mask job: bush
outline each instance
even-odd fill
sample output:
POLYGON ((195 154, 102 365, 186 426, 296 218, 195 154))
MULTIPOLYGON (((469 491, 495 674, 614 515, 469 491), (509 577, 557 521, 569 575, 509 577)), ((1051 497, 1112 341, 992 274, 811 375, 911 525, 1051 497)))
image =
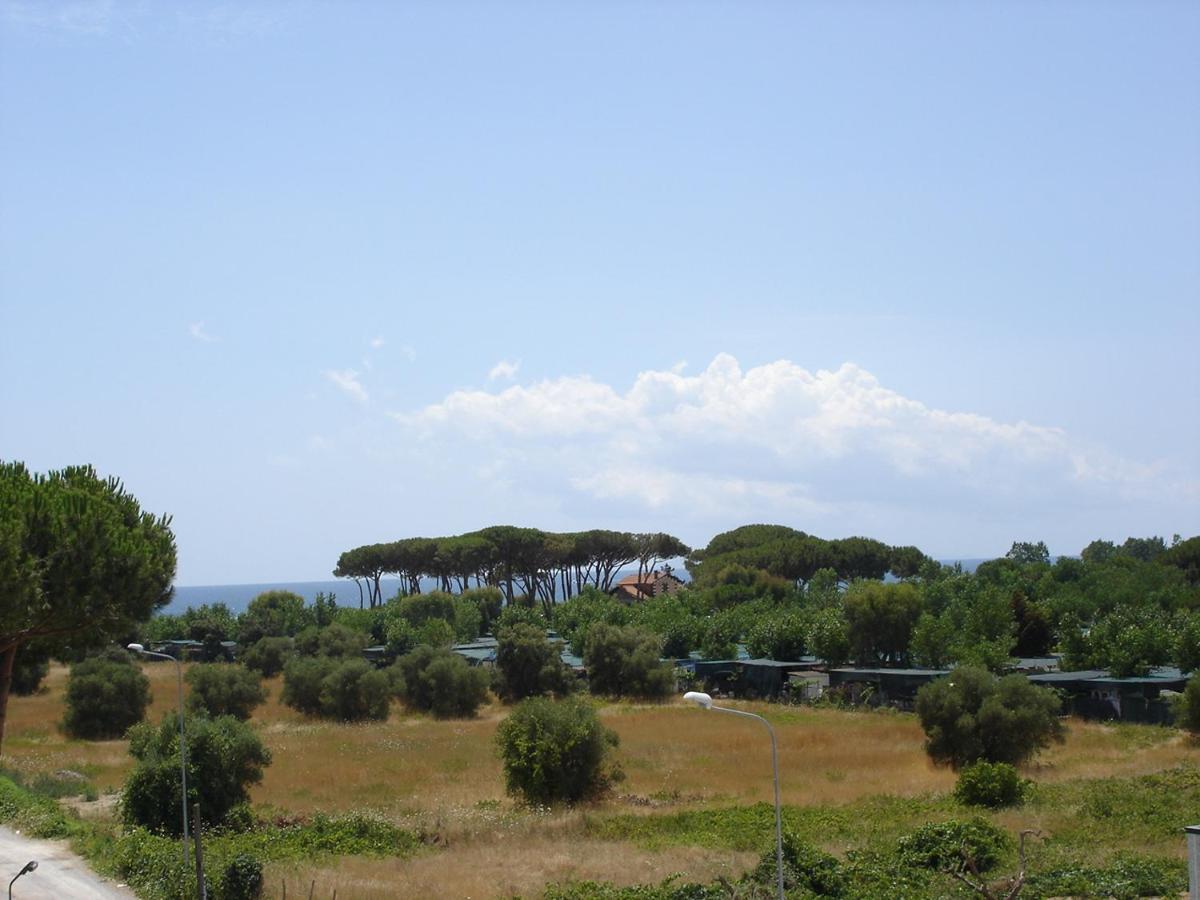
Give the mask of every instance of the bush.
POLYGON ((241 853, 233 857, 225 867, 220 880, 219 888, 220 896, 226 900, 254 900, 262 895, 263 883, 263 868, 261 862, 247 854, 241 853))
POLYGON ((509 702, 550 693, 562 696, 570 692, 574 686, 574 678, 570 668, 562 662, 559 646, 548 639, 544 630, 531 625, 520 624, 500 629, 496 657, 496 689, 501 698, 509 702))
MULTIPOLYGON (((783 837, 783 864, 785 889, 789 891, 800 891, 802 896, 810 896, 838 898, 847 896, 848 885, 846 876, 839 861, 833 856, 817 849, 799 839, 795 834, 785 830, 783 837)), ((758 864, 749 876, 755 883, 776 886, 778 877, 776 850, 773 842, 771 848, 763 853, 758 864)))
POLYGON ((1196 674, 1190 678, 1178 702, 1176 713, 1179 725, 1194 734, 1200 735, 1200 674, 1196 674))
POLYGON ((305 656, 323 656, 348 659, 360 659, 364 648, 368 645, 370 638, 368 634, 337 623, 321 628, 309 627, 298 634, 295 639, 296 652, 305 656))
MULTIPOLYGON (((248 787, 261 781, 264 767, 270 764, 271 756, 251 726, 229 715, 211 719, 201 714, 186 719, 187 753, 187 776, 189 805, 200 800, 202 820, 211 825, 222 825, 230 810, 249 801, 248 787)), ((178 718, 168 715, 156 726, 144 722, 130 731, 130 753, 138 762, 126 782, 121 806, 123 820, 128 827, 141 826, 156 832, 178 836, 181 827, 179 801, 181 788, 178 718)))
POLYGON ((905 864, 940 871, 974 871, 982 873, 994 868, 1011 843, 1006 833, 981 817, 966 822, 957 820, 923 825, 911 834, 901 838, 897 846, 898 855, 905 864))
POLYGON ((329 657, 297 658, 289 662, 284 672, 284 683, 281 699, 283 703, 305 714, 344 721, 387 720, 393 687, 388 674, 375 669, 362 659, 341 661, 329 657))
POLYGON ((979 761, 962 768, 954 792, 955 797, 961 804, 997 808, 1019 804, 1023 800, 1024 785, 1015 768, 1007 763, 989 763, 985 761, 979 761))
POLYGON ((313 622, 311 614, 306 608, 303 596, 287 591, 277 590, 264 592, 253 599, 237 622, 241 640, 247 644, 255 643, 264 637, 294 636, 313 622))
POLYGON ((595 798, 605 793, 620 776, 620 770, 608 764, 609 751, 619 743, 616 733, 601 724, 593 707, 580 698, 557 701, 541 698, 531 698, 520 703, 500 725, 496 739, 503 765, 508 793, 524 798, 529 803, 548 804, 560 801, 572 803, 595 798))
POLYGON ((46 653, 28 645, 24 645, 18 651, 15 659, 10 690, 18 696, 28 696, 37 692, 49 671, 49 657, 46 653))
POLYGON ((293 657, 284 668, 283 686, 280 698, 284 704, 304 714, 318 716, 322 714, 321 692, 325 677, 331 673, 335 664, 326 658, 313 658, 293 657))
POLYGON ((660 660, 660 641, 654 634, 634 627, 626 627, 595 623, 588 630, 583 655, 591 689, 594 693, 616 696, 630 696, 648 698, 660 698, 672 693, 674 686, 673 670, 670 665, 660 660))
POLYGON ((295 652, 294 642, 292 637, 264 637, 246 649, 242 656, 241 662, 248 669, 259 672, 264 678, 269 678, 281 672, 295 652))
POLYGON ((189 710, 206 713, 211 716, 231 715, 242 720, 248 719, 253 709, 265 701, 268 695, 257 674, 241 666, 220 663, 196 665, 190 668, 185 677, 191 688, 187 703, 189 710))
POLYGON ((1032 684, 1019 674, 998 679, 985 670, 972 667, 959 667, 948 676, 922 687, 917 695, 916 710, 926 735, 926 750, 935 762, 957 768, 979 760, 1017 764, 1026 761, 1052 741, 1063 741, 1064 729, 1058 717, 1060 701, 1053 691, 1032 684))
POLYGON ((398 660, 395 665, 399 675, 396 684, 406 703, 417 709, 431 712, 438 718, 471 717, 487 698, 489 676, 483 669, 471 667, 463 658, 447 650, 423 645, 398 660))
POLYGON ((92 657, 72 666, 66 689, 64 727, 69 736, 86 739, 116 738, 124 735, 128 728, 141 720, 150 701, 149 681, 137 666, 126 656, 123 662, 110 658, 92 657))
POLYGON ((321 685, 320 701, 322 715, 343 721, 384 720, 388 719, 392 687, 387 674, 374 668, 363 659, 346 661, 335 667, 325 675, 321 685))

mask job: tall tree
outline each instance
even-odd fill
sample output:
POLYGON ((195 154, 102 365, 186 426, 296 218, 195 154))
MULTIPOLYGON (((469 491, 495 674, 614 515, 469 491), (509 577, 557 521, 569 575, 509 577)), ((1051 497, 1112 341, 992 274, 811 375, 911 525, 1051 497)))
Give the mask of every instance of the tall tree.
POLYGON ((169 517, 147 513, 116 478, 100 478, 91 466, 70 467, 44 476, 30 473, 21 462, 0 463, 0 738, 2 742, 13 669, 18 649, 32 640, 56 650, 94 646, 123 636, 171 598, 176 567, 176 548, 169 517))

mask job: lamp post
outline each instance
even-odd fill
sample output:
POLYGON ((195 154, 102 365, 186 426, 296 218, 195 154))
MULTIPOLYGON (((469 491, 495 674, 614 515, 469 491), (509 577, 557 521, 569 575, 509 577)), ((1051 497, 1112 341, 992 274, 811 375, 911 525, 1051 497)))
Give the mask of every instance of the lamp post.
POLYGON ((780 785, 776 736, 773 728, 767 719, 759 715, 736 709, 714 705, 711 695, 702 692, 690 691, 684 694, 684 700, 692 702, 704 709, 726 713, 758 720, 766 727, 770 736, 774 777, 774 787, 776 842, 777 888, 779 900, 784 900, 785 896, 784 880, 780 785))
POLYGON ((187 753, 185 731, 183 691, 182 684, 182 665, 180 659, 167 654, 146 650, 142 644, 130 643, 127 649, 145 656, 150 656, 175 661, 177 668, 179 715, 180 749, 181 757, 182 807, 182 826, 183 830, 182 839, 183 861, 186 870, 188 860, 188 844, 189 834, 188 821, 187 766, 187 753))
POLYGON ((38 861, 31 860, 17 873, 10 882, 8 888, 8 899, 12 900, 12 891, 13 885, 19 878, 28 873, 35 871, 38 867, 38 861))

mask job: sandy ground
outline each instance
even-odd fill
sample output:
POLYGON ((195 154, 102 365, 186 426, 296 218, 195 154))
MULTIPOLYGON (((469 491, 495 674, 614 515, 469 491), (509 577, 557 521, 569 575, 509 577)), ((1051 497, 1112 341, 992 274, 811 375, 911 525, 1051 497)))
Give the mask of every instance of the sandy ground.
POLYGON ((12 887, 12 900, 61 900, 65 898, 94 898, 98 900, 123 900, 135 897, 134 893, 125 887, 104 879, 89 869, 83 860, 71 852, 65 841, 51 841, 28 838, 6 827, 0 827, 0 891, 6 889, 10 881, 30 859, 38 861, 38 868, 20 878, 12 887))

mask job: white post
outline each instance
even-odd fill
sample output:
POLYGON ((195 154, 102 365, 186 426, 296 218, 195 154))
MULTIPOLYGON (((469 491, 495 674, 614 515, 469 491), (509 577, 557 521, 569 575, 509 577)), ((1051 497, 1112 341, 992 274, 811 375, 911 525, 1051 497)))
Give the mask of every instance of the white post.
POLYGON ((1189 900, 1200 900, 1200 825, 1192 825, 1185 828, 1187 835, 1189 882, 1189 900))

